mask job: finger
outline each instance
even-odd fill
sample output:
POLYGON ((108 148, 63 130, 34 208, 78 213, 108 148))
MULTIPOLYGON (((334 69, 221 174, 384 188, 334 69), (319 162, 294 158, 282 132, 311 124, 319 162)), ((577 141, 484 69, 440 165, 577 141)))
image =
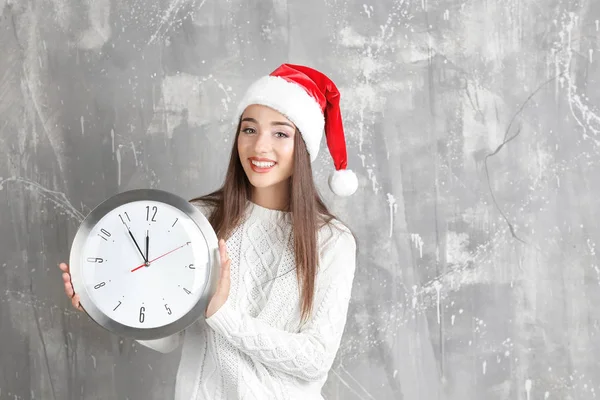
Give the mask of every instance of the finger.
POLYGON ((230 259, 227 252, 225 241, 222 238, 219 242, 219 246, 221 262, 221 273, 220 275, 222 279, 223 277, 225 272, 227 272, 227 276, 229 276, 229 269, 231 260, 230 259))
POLYGON ((62 274, 63 283, 64 282, 69 282, 71 281, 71 277, 70 274, 65 272, 65 273, 62 274))
POLYGON ((220 293, 225 296, 228 295, 230 286, 230 264, 231 264, 230 260, 227 260, 223 265, 221 269, 220 281, 219 283, 220 293))
POLYGON ((221 239, 219 242, 219 254, 221 261, 221 263, 225 262, 226 253, 224 241, 221 239))
POLYGON ((69 272, 69 268, 67 264, 65 263, 60 263, 59 266, 59 268, 63 271, 68 273, 69 272))
POLYGON ((68 296, 72 298, 74 295, 75 294, 74 291, 72 284, 69 282, 65 282, 64 284, 65 292, 68 296))
POLYGON ((79 295, 75 295, 74 298, 76 299, 76 303, 75 305, 76 309, 80 310, 81 312, 83 309, 81 305, 79 295))
POLYGON ((71 301, 72 301, 72 303, 73 307, 79 310, 82 310, 80 303, 79 295, 74 295, 71 301))
POLYGON ((223 264, 221 270, 221 279, 230 279, 230 270, 231 260, 227 259, 223 264))

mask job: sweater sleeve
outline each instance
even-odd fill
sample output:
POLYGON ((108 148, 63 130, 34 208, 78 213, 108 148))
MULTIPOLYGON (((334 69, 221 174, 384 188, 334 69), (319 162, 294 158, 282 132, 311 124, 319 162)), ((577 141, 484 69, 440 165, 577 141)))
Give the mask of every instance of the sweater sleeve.
POLYGON ((335 359, 346 323, 347 313, 355 273, 356 244, 354 238, 349 231, 345 231, 324 248, 321 252, 319 271, 316 281, 313 311, 310 318, 297 333, 285 331, 271 326, 262 320, 250 316, 235 309, 229 300, 212 316, 206 320, 209 325, 242 352, 270 367, 308 381, 317 381, 325 378, 335 359))

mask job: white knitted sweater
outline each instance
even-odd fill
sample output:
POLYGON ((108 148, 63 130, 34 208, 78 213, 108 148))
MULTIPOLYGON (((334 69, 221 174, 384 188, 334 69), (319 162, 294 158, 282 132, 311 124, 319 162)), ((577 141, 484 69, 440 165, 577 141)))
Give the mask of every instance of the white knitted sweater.
MULTIPOLYGON (((204 322, 198 322, 176 335, 163 339, 138 342, 161 352, 170 352, 183 343, 182 355, 176 379, 175 400, 268 399, 322 399, 321 390, 337 352, 344 329, 355 269, 356 244, 352 235, 346 227, 336 220, 321 228, 318 235, 319 263, 312 314, 310 319, 302 324, 300 317, 300 299, 294 259, 291 217, 289 213, 268 209, 249 202, 245 222, 238 227, 226 243, 231 262, 231 286, 228 300, 216 313, 204 322)), ((206 216, 208 210, 200 205, 195 204, 206 216)))

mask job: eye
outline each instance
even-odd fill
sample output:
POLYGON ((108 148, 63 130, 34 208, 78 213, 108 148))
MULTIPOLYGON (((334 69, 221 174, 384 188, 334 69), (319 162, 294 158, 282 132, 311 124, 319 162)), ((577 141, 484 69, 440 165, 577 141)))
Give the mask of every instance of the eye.
POLYGON ((288 138, 289 136, 289 135, 283 132, 276 132, 276 137, 281 138, 288 138))
POLYGON ((256 133, 256 130, 254 128, 248 127, 244 129, 241 131, 247 134, 251 134, 256 133))

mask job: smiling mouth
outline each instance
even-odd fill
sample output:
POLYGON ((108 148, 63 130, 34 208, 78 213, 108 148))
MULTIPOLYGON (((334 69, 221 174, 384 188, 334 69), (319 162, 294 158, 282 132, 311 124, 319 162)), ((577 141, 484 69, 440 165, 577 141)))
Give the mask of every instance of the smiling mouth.
POLYGON ((269 168, 273 167, 276 163, 272 161, 264 161, 250 160, 251 164, 259 168, 269 168))
POLYGON ((276 162, 268 160, 263 160, 249 159, 250 163, 250 166, 253 171, 259 173, 265 173, 270 171, 276 164, 276 162))

